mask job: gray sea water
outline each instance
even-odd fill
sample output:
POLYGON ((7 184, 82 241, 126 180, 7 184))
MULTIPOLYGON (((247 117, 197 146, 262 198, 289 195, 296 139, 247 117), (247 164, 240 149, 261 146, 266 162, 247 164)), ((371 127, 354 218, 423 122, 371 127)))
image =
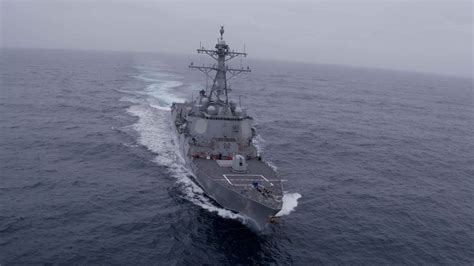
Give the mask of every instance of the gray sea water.
POLYGON ((169 108, 170 102, 187 100, 207 83, 200 74, 186 69, 192 56, 83 51, 2 49, 0 60, 0 264, 181 264, 438 264, 471 265, 474 261, 474 219, 473 200, 474 178, 474 122, 473 84, 471 79, 350 67, 249 60, 254 72, 232 82, 233 94, 255 119, 259 135, 256 141, 263 156, 275 166, 280 176, 285 179, 286 207, 280 223, 261 233, 251 230, 238 215, 214 205, 191 180, 176 148, 170 126, 169 108))

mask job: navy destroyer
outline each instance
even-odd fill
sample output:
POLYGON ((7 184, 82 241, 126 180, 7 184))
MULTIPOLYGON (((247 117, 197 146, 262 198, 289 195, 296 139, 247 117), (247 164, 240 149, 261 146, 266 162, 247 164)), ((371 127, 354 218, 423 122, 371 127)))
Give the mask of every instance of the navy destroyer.
POLYGON ((173 103, 171 107, 172 120, 175 127, 183 154, 189 167, 192 171, 195 179, 205 193, 223 207, 247 217, 260 229, 264 228, 267 224, 273 222, 275 215, 282 209, 282 181, 275 172, 259 155, 253 141, 256 135, 252 117, 248 115, 246 110, 229 98, 230 89, 229 80, 239 74, 251 71, 249 67, 232 68, 227 64, 228 60, 241 56, 246 57, 246 52, 236 52, 230 49, 223 38, 224 28, 220 27, 220 37, 214 49, 206 49, 201 46, 196 52, 210 56, 217 62, 210 66, 197 66, 191 63, 189 67, 200 71, 213 81, 211 85, 200 91, 197 98, 181 103, 173 103))

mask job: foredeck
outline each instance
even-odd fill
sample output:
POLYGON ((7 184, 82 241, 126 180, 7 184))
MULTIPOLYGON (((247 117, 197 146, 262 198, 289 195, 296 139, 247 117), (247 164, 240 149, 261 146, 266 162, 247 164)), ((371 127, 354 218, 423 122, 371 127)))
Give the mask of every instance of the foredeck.
POLYGON ((242 195, 243 196, 273 208, 280 208, 282 201, 282 180, 278 177, 273 169, 263 162, 255 159, 251 160, 247 160, 248 170, 244 173, 237 173, 232 171, 231 160, 219 160, 193 159, 198 168, 198 174, 204 175, 218 182, 222 185, 242 195))

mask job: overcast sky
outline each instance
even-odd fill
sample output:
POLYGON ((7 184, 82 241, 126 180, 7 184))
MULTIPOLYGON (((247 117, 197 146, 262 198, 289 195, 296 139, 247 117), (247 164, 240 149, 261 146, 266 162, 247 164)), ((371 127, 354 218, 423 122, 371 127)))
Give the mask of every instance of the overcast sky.
POLYGON ((442 1, 390 1, 386 0, 358 1, 251 1, 118 1, 111 0, 99 1, 46 1, 0 0, 1 32, 1 45, 5 47, 24 47, 113 50, 154 51, 193 54, 201 41, 207 47, 214 46, 220 24, 226 27, 225 38, 234 50, 241 50, 245 42, 250 57, 259 58, 350 65, 440 73, 462 76, 473 76, 473 1, 446 0, 442 1))

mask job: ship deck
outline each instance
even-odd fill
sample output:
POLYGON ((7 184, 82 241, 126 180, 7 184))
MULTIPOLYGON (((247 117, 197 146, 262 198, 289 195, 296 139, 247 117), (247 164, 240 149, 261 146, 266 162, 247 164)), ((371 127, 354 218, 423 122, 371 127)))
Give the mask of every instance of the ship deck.
POLYGON ((277 176, 275 171, 264 162, 255 159, 251 160, 247 160, 248 170, 244 173, 237 173, 232 171, 231 160, 194 159, 193 161, 196 165, 198 169, 198 174, 204 175, 210 178, 224 186, 240 194, 245 197, 249 198, 262 204, 276 209, 281 208, 282 200, 282 180, 277 176))

